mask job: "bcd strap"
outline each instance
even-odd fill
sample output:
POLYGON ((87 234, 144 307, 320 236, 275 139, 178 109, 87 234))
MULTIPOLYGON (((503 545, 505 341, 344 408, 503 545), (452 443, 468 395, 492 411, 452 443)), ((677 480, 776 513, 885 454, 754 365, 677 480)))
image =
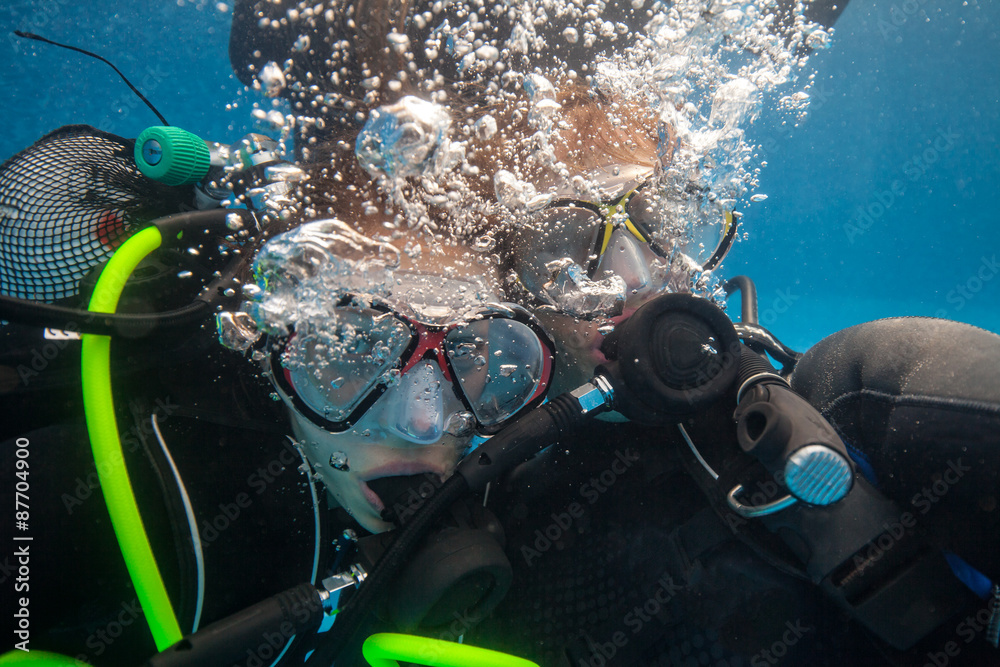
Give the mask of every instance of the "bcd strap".
POLYGON ((800 503, 784 511, 763 518, 764 523, 799 555, 811 579, 857 621, 894 648, 906 650, 972 601, 973 595, 953 574, 940 549, 932 546, 918 528, 912 514, 900 511, 896 503, 887 499, 861 476, 857 476, 854 488, 841 502, 825 507, 810 506, 800 503))
POLYGON ((842 500, 826 507, 812 506, 800 502, 784 510, 756 519, 745 519, 732 512, 725 498, 737 479, 743 479, 745 488, 754 488, 746 476, 754 476, 755 463, 738 454, 725 463, 717 481, 710 478, 690 453, 683 453, 686 466, 705 493, 713 510, 728 528, 771 565, 787 573, 807 577, 861 625, 896 649, 907 650, 954 614, 970 604, 975 597, 954 575, 940 550, 932 545, 917 527, 913 515, 902 511, 858 474, 851 492, 842 500), (788 559, 789 549, 795 555, 788 559))

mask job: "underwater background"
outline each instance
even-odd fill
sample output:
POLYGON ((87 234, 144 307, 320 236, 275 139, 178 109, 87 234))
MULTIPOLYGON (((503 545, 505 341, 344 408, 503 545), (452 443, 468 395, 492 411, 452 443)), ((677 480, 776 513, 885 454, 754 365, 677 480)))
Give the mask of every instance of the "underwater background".
MULTIPOLYGON (((1000 3, 978 2, 852 0, 835 26, 830 48, 812 55, 806 71, 815 73, 808 114, 795 123, 766 103, 760 117, 747 128, 747 137, 758 149, 751 167, 762 165, 758 186, 741 201, 744 235, 720 269, 724 276, 747 274, 757 283, 761 323, 792 348, 803 350, 837 329, 881 317, 911 315, 945 317, 1000 332, 1000 219, 995 202, 1000 190, 1000 3)), ((159 121, 107 66, 83 55, 14 36, 16 29, 100 53, 121 69, 170 122, 215 142, 231 143, 255 128, 252 110, 260 95, 244 90, 231 71, 227 55, 231 6, 225 2, 136 0, 115 5, 94 0, 6 1, 0 9, 5 66, 0 73, 6 131, 0 135, 0 159, 5 159, 61 125, 83 123, 130 138, 159 121)), ((735 298, 730 313, 739 317, 735 298)))

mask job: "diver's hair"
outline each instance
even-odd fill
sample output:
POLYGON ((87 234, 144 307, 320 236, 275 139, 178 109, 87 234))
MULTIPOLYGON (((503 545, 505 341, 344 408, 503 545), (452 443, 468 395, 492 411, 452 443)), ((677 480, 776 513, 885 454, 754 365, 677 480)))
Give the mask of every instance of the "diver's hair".
MULTIPOLYGON (((395 73, 405 69, 406 63, 404 55, 393 49, 389 43, 389 35, 394 32, 401 34, 406 34, 406 22, 411 6, 410 0, 355 0, 356 48, 363 75, 367 78, 378 76, 378 87, 383 96, 388 90, 388 83, 395 73)), ((403 86, 407 86, 407 79, 399 82, 403 86)))
MULTIPOLYGON (((635 165, 655 169, 663 161, 668 161, 676 147, 676 140, 671 132, 667 138, 665 154, 658 157, 658 146, 656 118, 637 104, 609 98, 594 88, 575 81, 564 81, 556 86, 557 100, 560 105, 558 120, 561 126, 555 140, 561 154, 560 164, 574 174, 614 165, 635 165)), ((490 174, 490 180, 499 169, 516 170, 524 179, 545 181, 551 175, 551 166, 540 165, 532 159, 533 128, 528 120, 530 107, 529 100, 521 98, 507 108, 501 127, 505 128, 495 137, 493 150, 480 153, 479 167, 490 174), (490 165, 484 163, 482 157, 490 154, 501 157, 500 161, 490 165)), ((511 216, 498 216, 489 232, 496 244, 494 249, 501 286, 509 300, 522 301, 531 297, 517 289, 517 282, 505 280, 512 272, 515 253, 513 232, 516 224, 511 216)))
MULTIPOLYGON (((572 172, 580 173, 611 164, 638 165, 654 168, 657 162, 656 118, 636 104, 623 100, 611 99, 595 88, 575 80, 566 79, 556 84, 556 101, 561 105, 555 120, 559 126, 554 134, 557 148, 562 148, 561 163, 572 172)), ((539 177, 545 166, 533 163, 534 136, 536 131, 530 120, 530 101, 523 95, 499 110, 498 126, 502 128, 495 137, 490 154, 502 156, 502 160, 486 163, 481 160, 476 165, 492 174, 499 169, 521 170, 526 177, 539 177)))
MULTIPOLYGON (((338 26, 356 28, 349 40, 352 59, 366 79, 379 82, 362 101, 349 84, 342 93, 355 117, 346 121, 341 107, 333 108, 324 131, 302 136, 297 151, 300 164, 308 176, 299 193, 300 204, 291 215, 273 222, 244 250, 246 261, 242 276, 249 279, 249 267, 257 251, 269 238, 314 219, 337 217, 367 236, 384 235, 391 213, 387 195, 355 159, 354 146, 360 128, 356 123, 378 105, 392 102, 408 94, 426 97, 424 83, 413 76, 398 77, 398 73, 407 69, 407 57, 393 48, 389 38, 393 32, 404 34, 411 25, 409 13, 422 7, 420 0, 356 0, 352 3, 341 0, 333 10, 343 12, 335 21, 338 26)), ((561 129, 553 136, 563 155, 560 161, 571 171, 582 172, 611 163, 655 166, 657 152, 656 121, 635 104, 607 98, 596 89, 577 80, 564 79, 556 83, 561 129)), ((545 177, 546 166, 534 160, 535 138, 527 96, 491 97, 476 82, 451 80, 437 90, 437 95, 445 94, 454 127, 466 127, 489 112, 496 120, 499 131, 490 139, 478 143, 470 136, 469 161, 480 173, 466 180, 469 191, 482 203, 495 204, 494 175, 501 169, 514 171, 529 180, 545 177)), ((505 216, 480 215, 455 226, 445 211, 429 211, 441 234, 461 243, 490 234, 504 249, 505 216)), ((293 104, 293 111, 302 108, 302 101, 293 104)))
MULTIPOLYGON (((568 81, 559 87, 561 129, 556 135, 563 154, 561 162, 572 172, 583 172, 610 164, 639 165, 654 168, 658 159, 654 119, 636 105, 609 99, 584 84, 568 81)), ((385 220, 387 202, 376 181, 359 164, 353 153, 358 130, 347 128, 338 134, 303 149, 304 167, 309 177, 303 192, 305 207, 301 221, 315 217, 339 217, 353 224, 361 233, 377 233, 385 220)), ((522 95, 507 103, 476 106, 453 105, 450 110, 454 126, 463 127, 488 113, 493 115, 500 130, 486 142, 478 142, 470 138, 470 163, 479 170, 479 177, 467 179, 470 188, 484 200, 492 201, 495 197, 493 176, 501 169, 518 170, 527 178, 541 177, 545 167, 532 160, 535 130, 529 119, 529 103, 522 95)), ((446 217, 437 221, 443 232, 464 240, 487 231, 481 228, 457 229, 449 226, 446 217)))
MULTIPOLYGON (((338 133, 302 148, 302 165, 308 176, 300 191, 300 206, 293 216, 273 222, 246 252, 248 265, 243 277, 249 277, 249 262, 267 239, 311 220, 336 217, 368 236, 384 235, 392 214, 390 201, 378 184, 358 163, 354 151, 358 129, 342 128, 338 133)), ((658 159, 654 119, 636 105, 609 99, 587 86, 569 80, 559 86, 557 99, 561 106, 559 119, 563 126, 557 135, 563 164, 572 172, 583 172, 610 164, 639 165, 654 168, 658 159)), ((469 162, 479 170, 479 176, 467 181, 473 193, 485 202, 495 202, 494 175, 501 169, 517 171, 526 179, 545 179, 547 167, 533 160, 535 130, 529 119, 529 102, 524 96, 502 105, 453 109, 453 120, 456 126, 469 123, 485 113, 492 113, 501 129, 491 140, 474 144, 469 162)), ((488 234, 497 244, 494 252, 502 276, 508 272, 510 259, 509 230, 512 222, 504 215, 481 216, 473 224, 453 225, 445 211, 431 211, 441 234, 452 241, 464 244, 488 234)))

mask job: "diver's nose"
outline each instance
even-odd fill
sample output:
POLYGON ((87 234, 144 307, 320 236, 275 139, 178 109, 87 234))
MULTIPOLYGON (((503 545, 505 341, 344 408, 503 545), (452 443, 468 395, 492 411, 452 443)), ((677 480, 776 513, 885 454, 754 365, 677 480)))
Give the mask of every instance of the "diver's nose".
POLYGON ((386 427, 408 441, 418 444, 433 444, 442 437, 445 421, 443 392, 451 389, 439 367, 432 362, 424 361, 419 363, 403 376, 397 386, 393 388, 392 405, 386 414, 386 427))
POLYGON ((652 279, 650 269, 642 251, 642 243, 625 229, 618 227, 612 233, 612 237, 599 267, 600 272, 609 271, 619 276, 626 282, 628 296, 641 292, 651 284, 652 279))

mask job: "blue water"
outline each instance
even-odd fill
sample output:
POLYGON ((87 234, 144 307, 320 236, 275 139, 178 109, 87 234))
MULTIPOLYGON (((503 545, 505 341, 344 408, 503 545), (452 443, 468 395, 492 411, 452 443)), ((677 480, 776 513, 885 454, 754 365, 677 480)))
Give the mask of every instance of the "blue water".
POLYGON ((251 105, 258 97, 244 92, 228 64, 228 48, 231 5, 203 0, 130 0, 113 4, 94 0, 18 0, 3 3, 0 14, 4 32, 0 50, 6 63, 1 73, 5 131, 0 138, 0 159, 5 159, 48 132, 68 123, 85 123, 122 136, 135 137, 147 126, 160 124, 157 118, 128 88, 109 66, 86 56, 14 36, 12 30, 34 32, 52 40, 90 50, 112 61, 172 123, 207 139, 230 143, 252 129, 251 105))
MULTIPOLYGON (((747 273, 758 283, 761 321, 792 347, 804 349, 835 330, 867 320, 896 315, 944 316, 1000 332, 1000 221, 994 202, 1000 190, 1000 4, 970 0, 963 4, 929 0, 891 2, 853 0, 838 22, 831 48, 811 59, 817 76, 809 116, 793 128, 776 113, 764 113, 749 131, 766 163, 757 192, 769 195, 766 201, 744 206, 747 240, 737 245, 724 266, 725 274, 747 273)), ((139 0, 115 6, 97 1, 6 2, 0 13, 7 34, 1 46, 7 62, 1 73, 6 131, 0 138, 0 158, 8 157, 47 132, 67 123, 87 123, 132 138, 156 120, 105 65, 77 54, 12 37, 9 30, 28 30, 101 53, 134 80, 170 122, 212 140, 231 142, 252 129, 250 113, 255 96, 244 92, 228 66, 229 11, 225 3, 139 0)))
POLYGON ((995 62, 1000 53, 1000 5, 987 3, 851 1, 837 24, 832 47, 811 60, 817 72, 811 110, 799 127, 781 126, 776 114, 764 114, 752 129, 768 165, 761 174, 759 191, 769 199, 746 207, 748 241, 736 247, 725 267, 727 273, 745 272, 757 282, 762 321, 788 344, 801 350, 829 333, 861 321, 896 315, 943 316, 1000 332, 1000 229, 995 201, 1000 188, 1000 73, 995 62))

